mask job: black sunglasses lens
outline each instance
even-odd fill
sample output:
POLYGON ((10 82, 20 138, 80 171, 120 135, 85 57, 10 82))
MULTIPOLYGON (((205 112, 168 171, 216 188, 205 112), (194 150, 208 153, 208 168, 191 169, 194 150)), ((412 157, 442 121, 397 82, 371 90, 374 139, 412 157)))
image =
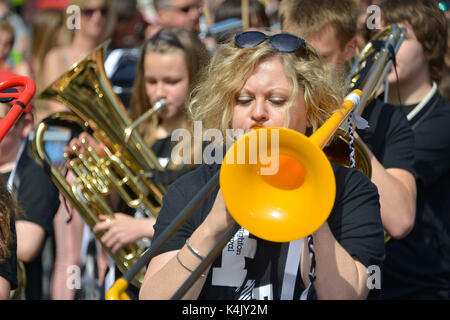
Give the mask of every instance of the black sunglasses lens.
POLYGON ((235 39, 235 43, 238 47, 243 48, 256 46, 263 42, 267 39, 267 37, 264 33, 257 31, 249 31, 236 35, 235 39))
POLYGON ((82 9, 82 13, 87 16, 92 16, 94 12, 94 10, 92 9, 82 9))
POLYGON ((95 8, 97 9, 88 8, 82 9, 82 13, 87 16, 89 17, 93 15, 95 11, 97 11, 98 10, 102 16, 106 16, 108 13, 108 8, 101 7, 103 8, 95 8))
POLYGON ((275 48, 282 52, 294 52, 301 48, 304 44, 305 42, 306 41, 293 35, 287 34, 278 34, 271 37, 271 42, 275 48))
POLYGON ((184 49, 184 47, 176 36, 171 34, 167 34, 157 33, 149 40, 150 42, 155 43, 160 40, 164 40, 168 42, 173 46, 175 46, 184 49))

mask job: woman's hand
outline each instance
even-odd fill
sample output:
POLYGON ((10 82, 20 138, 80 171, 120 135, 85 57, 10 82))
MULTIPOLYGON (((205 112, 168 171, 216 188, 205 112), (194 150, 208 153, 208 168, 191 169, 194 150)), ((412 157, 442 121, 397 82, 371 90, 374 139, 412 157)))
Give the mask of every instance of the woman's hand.
POLYGON ((82 132, 78 137, 73 139, 69 142, 69 146, 64 147, 64 151, 70 155, 82 154, 86 154, 89 146, 93 148, 98 155, 103 157, 106 156, 105 145, 101 143, 91 135, 86 132, 82 132), (72 149, 76 148, 77 153, 72 149))
POLYGON ((226 207, 222 194, 220 189, 216 198, 212 208, 209 214, 203 223, 201 227, 209 236, 219 237, 231 228, 235 222, 229 213, 226 207))
POLYGON ((140 219, 135 219, 134 217, 121 213, 115 213, 115 218, 111 219, 105 215, 100 215, 99 218, 100 221, 94 226, 93 231, 96 235, 102 232, 105 232, 101 239, 102 243, 104 243, 114 254, 121 248, 128 244, 135 242, 144 237, 153 238, 153 226, 156 220, 152 218, 140 219))

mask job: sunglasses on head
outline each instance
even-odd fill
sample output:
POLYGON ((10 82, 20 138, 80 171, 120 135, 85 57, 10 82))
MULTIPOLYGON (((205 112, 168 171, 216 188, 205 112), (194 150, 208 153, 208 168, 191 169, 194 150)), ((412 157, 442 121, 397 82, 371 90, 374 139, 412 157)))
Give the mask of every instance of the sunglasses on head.
POLYGON ((183 49, 184 49, 184 47, 176 36, 172 34, 162 33, 158 32, 152 38, 151 37, 149 41, 154 44, 158 41, 161 40, 163 40, 170 43, 170 44, 180 48, 183 49))
POLYGON ((295 52, 304 46, 306 42, 305 40, 294 35, 286 33, 282 33, 268 36, 262 32, 258 31, 248 31, 236 35, 234 40, 237 47, 241 48, 254 47, 262 43, 268 39, 276 49, 281 52, 295 52))
POLYGON ((100 11, 100 12, 102 16, 106 16, 108 12, 108 8, 106 7, 102 7, 100 8, 87 8, 81 9, 81 12, 85 15, 89 17, 91 17, 96 11, 100 11))

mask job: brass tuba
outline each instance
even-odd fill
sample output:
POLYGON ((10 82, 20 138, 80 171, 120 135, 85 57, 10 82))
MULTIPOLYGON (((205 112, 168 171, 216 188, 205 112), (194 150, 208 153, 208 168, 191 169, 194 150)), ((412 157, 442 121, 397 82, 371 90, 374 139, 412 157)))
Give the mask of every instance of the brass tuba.
MULTIPOLYGON (((392 57, 398 50, 405 36, 406 32, 406 28, 400 28, 396 25, 392 24, 383 29, 375 35, 355 58, 350 70, 347 75, 346 80, 346 88, 350 91, 358 88, 362 90, 363 95, 359 104, 355 111, 358 116, 362 114, 365 108, 375 97, 376 93, 381 86, 392 64, 392 57)), ((344 123, 337 131, 336 137, 332 144, 323 149, 332 163, 333 161, 347 166, 350 164, 349 151, 349 139, 348 126, 344 123)), ((363 146, 356 139, 354 142, 356 168, 363 172, 369 177, 371 177, 371 163, 368 155, 363 146)))
MULTIPOLYGON (((154 184, 142 177, 144 173, 152 169, 163 170, 156 156, 145 144, 134 128, 123 105, 114 92, 104 70, 104 56, 109 40, 99 46, 41 93, 37 98, 55 100, 69 108, 70 112, 56 113, 46 118, 36 127, 33 143, 33 150, 38 161, 45 169, 62 194, 72 205, 91 229, 99 222, 98 215, 104 214, 114 219, 113 210, 104 198, 112 192, 118 193, 128 207, 147 211, 156 218, 161 207, 163 195, 167 192, 167 186, 160 184, 154 184), (44 135, 51 125, 90 132, 100 142, 104 144, 106 156, 99 155, 89 146, 87 154, 79 154, 76 149, 72 151, 79 156, 70 157, 66 154, 66 165, 75 175, 74 181, 69 183, 45 152, 44 135)), ((136 243, 128 245, 115 254, 101 243, 123 274, 144 252, 136 243)), ((143 272, 133 284, 139 288, 143 276, 143 272)), ((101 235, 96 235, 97 239, 101 242, 101 235)))

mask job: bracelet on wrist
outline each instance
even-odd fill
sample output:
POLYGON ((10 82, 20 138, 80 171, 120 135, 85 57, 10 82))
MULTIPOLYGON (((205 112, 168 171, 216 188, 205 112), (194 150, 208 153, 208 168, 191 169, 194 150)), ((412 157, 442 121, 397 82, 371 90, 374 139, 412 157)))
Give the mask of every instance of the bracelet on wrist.
POLYGON ((197 249, 193 248, 190 242, 189 238, 186 239, 186 244, 189 250, 200 259, 203 260, 206 258, 204 257, 203 257, 197 249))
MULTIPOLYGON (((191 273, 195 270, 192 270, 189 268, 184 264, 182 262, 179 256, 179 251, 176 256, 177 259, 179 264, 185 269, 191 273)), ((205 278, 207 276, 204 274, 200 274, 200 276, 205 278)))

